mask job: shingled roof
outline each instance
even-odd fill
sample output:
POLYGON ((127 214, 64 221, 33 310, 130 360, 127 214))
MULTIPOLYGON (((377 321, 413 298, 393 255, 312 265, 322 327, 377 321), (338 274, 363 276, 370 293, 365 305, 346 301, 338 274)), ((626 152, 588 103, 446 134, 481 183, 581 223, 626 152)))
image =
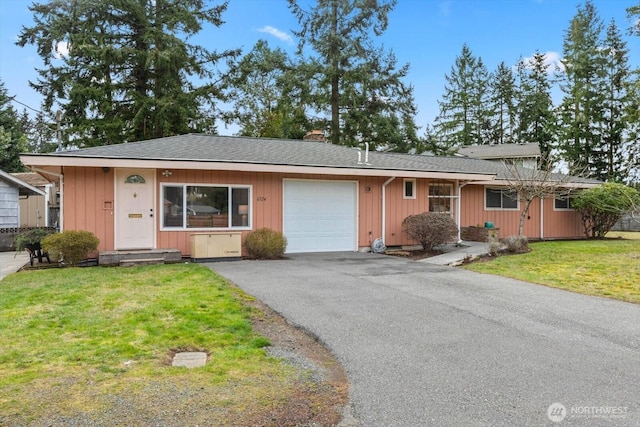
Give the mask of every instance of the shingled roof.
POLYGON ((467 157, 479 159, 505 159, 528 158, 537 158, 541 156, 541 152, 538 143, 523 143, 521 144, 506 144, 484 145, 475 145, 462 147, 458 150, 458 154, 467 157))
POLYGON ((393 153, 369 152, 367 164, 364 149, 358 157, 358 149, 321 142, 294 140, 191 134, 128 143, 79 149, 60 152, 24 156, 51 157, 65 158, 69 157, 103 159, 156 160, 259 164, 363 169, 444 172, 474 174, 495 174, 496 169, 493 163, 458 157, 441 157, 397 154, 393 153))
POLYGON ((507 170, 502 163, 459 156, 435 156, 417 155, 383 152, 369 152, 367 156, 364 150, 322 142, 310 141, 197 134, 182 135, 135 142, 71 150, 53 153, 22 155, 23 162, 30 165, 29 158, 48 158, 50 165, 60 164, 63 159, 96 159, 176 162, 224 163, 231 164, 289 166, 345 169, 370 171, 373 176, 377 171, 428 172, 454 174, 477 175, 479 180, 486 180, 496 176, 498 179, 506 177, 507 170))

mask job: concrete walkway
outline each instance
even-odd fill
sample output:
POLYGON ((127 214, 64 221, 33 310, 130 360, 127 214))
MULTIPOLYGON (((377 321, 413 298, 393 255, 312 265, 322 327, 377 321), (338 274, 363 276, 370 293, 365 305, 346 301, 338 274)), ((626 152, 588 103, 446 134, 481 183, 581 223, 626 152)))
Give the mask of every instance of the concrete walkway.
POLYGON ((465 259, 470 258, 472 259, 489 253, 489 244, 485 242, 462 241, 460 244, 450 244, 439 248, 446 253, 436 256, 423 259, 418 262, 444 266, 447 265, 451 266, 461 264, 465 259))
POLYGON ((29 263, 29 256, 26 251, 18 253, 14 251, 8 252, 0 252, 0 281, 6 276, 19 270, 25 265, 29 263))

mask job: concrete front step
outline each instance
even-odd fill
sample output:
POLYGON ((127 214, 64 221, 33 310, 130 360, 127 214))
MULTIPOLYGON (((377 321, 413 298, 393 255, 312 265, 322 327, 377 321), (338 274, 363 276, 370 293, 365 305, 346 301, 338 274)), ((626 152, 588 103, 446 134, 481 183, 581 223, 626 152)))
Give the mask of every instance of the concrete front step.
POLYGON ((99 264, 109 266, 120 265, 124 262, 132 260, 136 260, 139 264, 144 262, 144 260, 153 260, 147 263, 158 263, 157 260, 160 259, 164 263, 176 263, 182 261, 182 255, 180 251, 176 249, 153 249, 151 250, 133 250, 111 251, 103 251, 99 253, 99 264))

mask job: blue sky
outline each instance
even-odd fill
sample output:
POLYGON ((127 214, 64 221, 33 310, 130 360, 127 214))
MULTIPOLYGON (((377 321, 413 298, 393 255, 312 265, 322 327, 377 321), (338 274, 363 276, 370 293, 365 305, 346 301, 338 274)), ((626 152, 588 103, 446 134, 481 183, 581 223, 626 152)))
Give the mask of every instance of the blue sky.
MULTIPOLYGON (((564 33, 581 2, 572 0, 400 0, 390 16, 388 30, 377 41, 394 52, 399 64, 410 63, 410 73, 405 81, 414 86, 415 97, 419 112, 415 122, 422 127, 431 123, 438 113, 437 101, 441 98, 445 84, 445 74, 449 73, 464 43, 468 44, 474 55, 482 58, 489 71, 493 71, 502 60, 511 67, 522 57, 529 57, 537 50, 557 59, 561 56, 564 33)), ((219 50, 240 47, 247 53, 259 39, 266 39, 271 46, 294 52, 297 42, 291 38, 291 30, 298 28, 297 21, 288 9, 286 0, 230 0, 229 8, 223 16, 226 23, 219 28, 208 28, 194 40, 211 49, 219 50)), ((32 17, 27 8, 31 1, 21 0, 0 0, 0 77, 11 96, 16 95, 18 100, 34 108, 39 109, 40 96, 28 86, 28 80, 36 80, 35 68, 40 66, 41 62, 33 46, 21 48, 14 44, 22 26, 32 26, 32 17)), ((630 50, 631 66, 640 68, 640 37, 631 37, 626 35, 630 23, 626 20, 626 8, 638 4, 638 0, 594 0, 594 4, 606 26, 613 18, 624 34, 630 50)), ((220 134, 232 134, 236 129, 219 127, 220 134)), ((16 105, 19 111, 24 107, 16 105)))

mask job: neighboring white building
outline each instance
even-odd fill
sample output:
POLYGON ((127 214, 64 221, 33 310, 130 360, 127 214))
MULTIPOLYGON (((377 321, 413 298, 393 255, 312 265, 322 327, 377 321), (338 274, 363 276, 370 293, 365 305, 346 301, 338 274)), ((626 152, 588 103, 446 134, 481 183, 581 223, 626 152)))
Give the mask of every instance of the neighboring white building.
POLYGON ((20 197, 44 196, 45 192, 12 175, 0 170, 0 228, 17 228, 21 226, 20 217, 20 197))

